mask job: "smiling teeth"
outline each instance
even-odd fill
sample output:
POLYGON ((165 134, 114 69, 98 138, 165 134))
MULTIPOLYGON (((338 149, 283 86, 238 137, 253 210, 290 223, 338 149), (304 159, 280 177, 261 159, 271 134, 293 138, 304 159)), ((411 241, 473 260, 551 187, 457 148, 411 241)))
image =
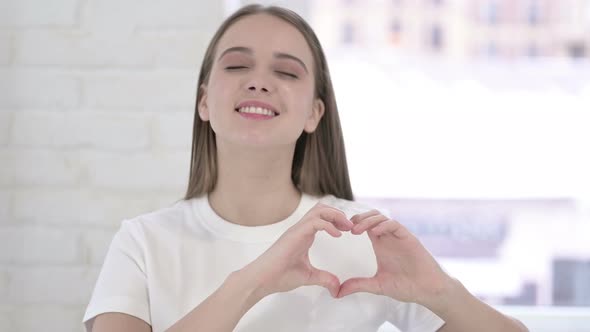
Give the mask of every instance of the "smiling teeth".
POLYGON ((245 113, 258 114, 270 116, 275 116, 275 113, 272 111, 264 108, 256 107, 243 107, 239 109, 240 114, 241 113, 245 113))

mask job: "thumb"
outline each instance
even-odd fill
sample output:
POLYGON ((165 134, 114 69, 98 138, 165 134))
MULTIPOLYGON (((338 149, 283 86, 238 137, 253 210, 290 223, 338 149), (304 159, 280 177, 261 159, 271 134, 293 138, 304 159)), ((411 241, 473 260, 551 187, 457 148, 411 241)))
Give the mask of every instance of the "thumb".
POLYGON ((359 292, 366 292, 375 294, 379 295, 382 294, 381 288, 377 280, 373 277, 374 278, 352 278, 345 281, 341 286, 337 298, 341 298, 348 295, 359 292))
POLYGON ((324 287, 329 290, 332 296, 336 297, 338 294, 340 286, 340 282, 338 278, 333 274, 323 270, 320 270, 314 267, 311 267, 311 273, 305 285, 316 285, 324 287))

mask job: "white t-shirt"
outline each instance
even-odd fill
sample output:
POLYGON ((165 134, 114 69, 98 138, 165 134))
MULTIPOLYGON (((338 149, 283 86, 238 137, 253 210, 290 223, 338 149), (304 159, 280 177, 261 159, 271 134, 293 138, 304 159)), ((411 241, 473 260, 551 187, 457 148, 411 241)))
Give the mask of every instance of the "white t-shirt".
MULTIPOLYGON (((358 203, 329 196, 318 198, 303 193, 299 206, 287 219, 271 225, 254 227, 236 225, 223 219, 210 207, 207 196, 181 201, 170 207, 123 221, 110 246, 92 296, 83 319, 85 323, 104 312, 122 312, 139 318, 151 325, 153 331, 164 331, 187 314, 219 287, 230 273, 243 267, 258 257, 290 227, 301 219, 319 200, 343 211, 349 219, 355 214, 370 210, 358 203)), ((241 332, 282 331, 375 331, 387 320, 403 332, 418 331, 435 331, 445 323, 427 308, 416 304, 400 302, 387 297, 364 293, 356 293, 340 299, 333 299, 326 289, 318 286, 304 286, 289 292, 273 294, 260 301, 243 316, 235 330, 241 332)), ((365 233, 356 236, 346 232, 339 238, 333 238, 323 232, 319 232, 310 251, 310 260, 314 266, 334 273, 342 282, 351 277, 373 276, 376 270, 376 262, 370 241, 365 233)))

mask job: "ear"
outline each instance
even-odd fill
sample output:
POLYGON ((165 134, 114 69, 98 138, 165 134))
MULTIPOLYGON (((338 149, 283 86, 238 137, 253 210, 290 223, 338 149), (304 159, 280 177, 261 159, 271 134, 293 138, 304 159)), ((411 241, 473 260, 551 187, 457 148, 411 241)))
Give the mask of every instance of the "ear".
POLYGON ((308 134, 314 132, 325 111, 325 106, 322 100, 318 98, 314 100, 311 113, 306 121, 304 129, 308 134))
POLYGON ((201 93, 201 97, 199 101, 198 102, 198 107, 199 117, 200 117, 202 121, 209 121, 209 111, 207 103, 207 88, 205 84, 202 84, 199 88, 201 93))

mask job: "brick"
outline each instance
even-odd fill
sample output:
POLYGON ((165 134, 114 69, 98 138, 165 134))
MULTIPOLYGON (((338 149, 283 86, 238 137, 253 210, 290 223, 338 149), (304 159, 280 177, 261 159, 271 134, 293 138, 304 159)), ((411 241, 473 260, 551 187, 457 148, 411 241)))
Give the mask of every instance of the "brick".
POLYGON ((12 196, 12 191, 6 190, 0 190, 0 225, 7 224, 9 223, 9 220, 12 216, 12 212, 11 214, 12 208, 13 199, 12 196))
POLYGON ((138 38, 115 31, 106 34, 101 31, 97 33, 83 30, 32 30, 20 32, 14 47, 14 62, 23 65, 53 65, 76 66, 107 66, 144 67, 154 63, 154 46, 143 43, 138 38))
MULTIPOLYGON (((4 270, 0 266, 0 299, 6 298, 6 296, 8 293, 9 278, 8 271, 4 270)), ((2 300, 1 302, 0 300, 0 306, 1 304, 2 300)))
POLYGON ((5 0, 0 2, 0 27, 30 27, 47 26, 51 27, 68 26, 74 26, 77 22, 78 0, 56 0, 52 1, 51 6, 43 5, 37 0, 5 0))
POLYGON ((67 189, 61 190, 53 189, 20 189, 15 191, 14 196, 13 214, 15 218, 42 225, 56 224, 71 225, 92 225, 111 229, 119 226, 122 220, 153 210, 153 202, 149 197, 136 193, 120 194, 122 193, 85 189, 67 189), (33 203, 35 208, 30 208, 33 203))
POLYGON ((12 226, 10 227, 0 227, 0 263, 15 264, 36 264, 40 263, 57 264, 69 264, 80 262, 81 258, 78 248, 80 236, 79 231, 50 228, 41 226, 22 226, 20 227, 12 226))
POLYGON ((0 31, 0 65, 5 65, 10 64, 12 60, 13 42, 12 34, 6 31, 0 31))
POLYGON ((59 305, 46 304, 48 305, 13 305, 10 311, 13 329, 1 331, 48 331, 73 332, 83 332, 83 326, 81 321, 85 310, 85 306, 59 305))
POLYGON ((81 148, 94 148, 114 150, 144 149, 150 146, 150 140, 149 115, 139 114, 133 114, 85 112, 19 112, 15 114, 12 135, 12 144, 30 147, 81 148))
MULTIPOLYGON (((5 304, 0 304, 0 331, 18 331, 16 327, 15 310, 14 306, 5 304)), ((1 287, 0 289, 0 295, 1 293, 1 287)))
POLYGON ((10 111, 5 113, 0 113, 0 146, 3 146, 8 144, 13 115, 10 111))
POLYGON ((154 132, 153 136, 154 142, 154 146, 169 149, 182 149, 189 152, 192 144, 192 136, 194 111, 191 112, 176 112, 158 115, 154 120, 154 132))
POLYGON ((14 179, 16 171, 14 165, 14 156, 15 152, 10 151, 6 148, 2 148, 4 149, 0 149, 0 160, 2 161, 0 164, 0 188, 5 187, 13 186, 15 182, 14 179))
POLYGON ((0 109, 13 109, 34 108, 38 107, 45 108, 70 109, 78 106, 80 97, 80 85, 73 77, 57 72, 43 72, 42 70, 22 69, 0 69, 0 109))
POLYGON ((190 164, 190 150, 179 152, 145 153, 133 154, 118 154, 97 152, 93 153, 82 153, 81 158, 88 168, 89 183, 94 187, 106 189, 113 189, 126 191, 131 190, 176 190, 179 194, 184 192, 185 187, 188 182, 188 175, 190 164))
POLYGON ((90 1, 85 4, 81 19, 85 28, 91 31, 102 34, 112 34, 117 31, 121 34, 130 34, 136 28, 138 18, 144 10, 146 3, 140 0, 127 0, 123 1, 109 0, 102 0, 100 1, 90 1), (117 10, 112 9, 117 8, 117 10))
POLYGON ((123 108, 145 110, 159 110, 169 108, 189 110, 193 108, 197 77, 184 71, 166 71, 162 72, 136 73, 127 72, 116 75, 110 74, 84 78, 85 105, 95 109, 119 109, 123 108))
POLYGON ((194 27, 206 29, 212 26, 218 26, 223 19, 224 10, 224 3, 220 1, 204 1, 182 0, 173 0, 164 2, 155 1, 146 6, 143 15, 139 16, 137 22, 139 27, 156 27, 160 28, 165 27, 194 27))
POLYGON ((113 109, 130 108, 144 110, 159 110, 163 108, 188 109, 193 108, 197 77, 180 71, 174 72, 133 73, 128 73, 117 75, 103 75, 84 78, 84 84, 85 104, 92 108, 108 108, 113 109))
POLYGON ((206 28, 219 25, 223 18, 223 2, 217 1, 174 0, 166 1, 153 1, 129 0, 125 1, 109 0, 89 1, 82 20, 86 26, 101 30, 112 29, 124 32, 132 31, 134 27, 183 28, 189 27, 206 28), (133 13, 131 21, 129 13, 133 13))
POLYGON ((8 287, 5 301, 12 304, 52 304, 57 306, 62 305, 86 305, 94 286, 100 269, 95 267, 76 266, 72 267, 64 266, 34 266, 30 267, 18 266, 0 267, 0 269, 8 273, 8 287))
POLYGON ((81 174, 81 169, 75 153, 35 149, 27 150, 19 149, 0 149, 0 158, 3 162, 0 174, 0 185, 11 186, 9 185, 37 186, 41 185, 48 186, 72 186, 78 184, 81 174))
POLYGON ((135 33, 123 33, 117 30, 111 32, 78 30, 40 30, 22 31, 18 33, 14 43, 13 60, 16 64, 27 65, 40 65, 97 66, 144 68, 148 66, 184 67, 199 68, 203 56, 208 43, 214 31, 195 29, 171 29, 145 28, 135 33))
POLYGON ((82 235, 81 245, 84 256, 84 263, 99 267, 103 264, 106 253, 117 229, 113 228, 112 230, 102 230, 98 229, 88 230, 82 235))
POLYGON ((141 16, 144 16, 148 6, 154 1, 147 2, 139 0, 127 0, 123 1, 111 0, 102 0, 100 1, 91 1, 86 3, 82 19, 84 27, 94 32, 104 35, 115 35, 117 34, 131 36, 136 29, 141 16), (119 10, 112 10, 116 8, 119 10))
POLYGON ((198 30, 183 30, 177 29, 173 30, 167 29, 150 28, 139 31, 136 37, 146 51, 153 55, 153 61, 155 66, 175 67, 189 67, 193 70, 199 68, 210 39, 213 35, 214 31, 198 30))

